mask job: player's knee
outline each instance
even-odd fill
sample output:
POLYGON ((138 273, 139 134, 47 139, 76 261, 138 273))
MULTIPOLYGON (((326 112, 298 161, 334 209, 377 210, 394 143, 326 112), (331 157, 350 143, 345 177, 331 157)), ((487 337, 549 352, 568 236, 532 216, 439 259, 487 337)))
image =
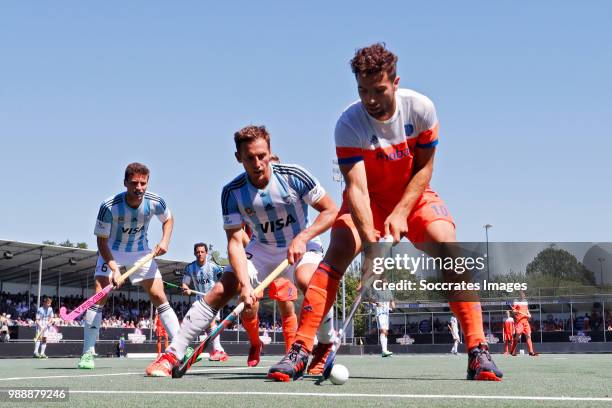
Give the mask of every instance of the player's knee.
POLYGON ((352 229, 348 228, 332 228, 330 245, 324 257, 324 262, 336 270, 343 273, 353 260, 359 250, 360 244, 359 238, 355 236, 352 229))
POLYGON ((425 233, 425 242, 456 242, 456 233, 455 228, 453 224, 445 220, 438 220, 430 223, 427 227, 425 233))
POLYGON ((307 289, 308 285, 312 276, 317 269, 317 265, 307 264, 297 269, 295 273, 295 282, 300 291, 304 294, 307 289))
POLYGON ((155 307, 158 307, 163 304, 168 302, 165 293, 162 291, 154 290, 149 291, 149 296, 151 301, 155 307))
POLYGON ((241 314, 241 318, 245 320, 252 320, 256 318, 257 316, 257 314, 253 308, 249 308, 251 309, 245 309, 241 314))
POLYGON ((219 282, 215 284, 209 293, 210 293, 219 298, 228 300, 239 292, 239 284, 238 280, 236 276, 233 272, 225 272, 222 276, 219 282))
POLYGON ((291 301, 278 301, 279 310, 282 317, 287 317, 293 314, 295 314, 295 310, 294 303, 291 301))

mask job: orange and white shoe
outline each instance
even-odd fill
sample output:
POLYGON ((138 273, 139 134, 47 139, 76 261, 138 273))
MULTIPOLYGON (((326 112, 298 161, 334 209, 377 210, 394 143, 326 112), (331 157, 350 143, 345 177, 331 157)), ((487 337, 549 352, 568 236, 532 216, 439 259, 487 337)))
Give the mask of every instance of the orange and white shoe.
POLYGON ((263 349, 263 343, 260 342, 258 345, 251 345, 250 348, 248 357, 247 361, 247 365, 250 367, 254 367, 258 365, 260 361, 260 357, 262 349, 263 349))
POLYGON ((171 377, 173 367, 178 366, 179 362, 175 356, 171 353, 164 353, 157 359, 146 368, 146 375, 153 377, 171 377))
POLYGON ((228 360, 229 358, 228 354, 224 351, 220 350, 214 350, 212 354, 210 355, 209 360, 210 361, 219 361, 224 362, 228 360))
POLYGON ((333 343, 326 344, 319 342, 314 348, 312 352, 313 356, 306 372, 310 375, 320 375, 322 374, 326 359, 332 348, 333 343))

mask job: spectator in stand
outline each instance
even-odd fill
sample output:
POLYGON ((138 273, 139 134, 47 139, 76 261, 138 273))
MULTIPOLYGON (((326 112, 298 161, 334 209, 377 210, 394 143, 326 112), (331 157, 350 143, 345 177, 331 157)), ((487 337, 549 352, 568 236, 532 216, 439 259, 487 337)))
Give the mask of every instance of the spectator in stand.
POLYGON ((7 315, 6 313, 2 313, 0 317, 0 342, 7 342, 10 340, 9 327, 8 327, 11 323, 10 319, 11 315, 7 315))

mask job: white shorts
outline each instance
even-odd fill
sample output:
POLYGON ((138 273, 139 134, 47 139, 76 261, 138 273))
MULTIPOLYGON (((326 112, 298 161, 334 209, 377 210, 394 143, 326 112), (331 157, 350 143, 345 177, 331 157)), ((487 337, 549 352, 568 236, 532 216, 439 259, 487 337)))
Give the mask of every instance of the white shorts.
POLYGON ((41 328, 37 329, 37 333, 36 336, 40 339, 47 336, 47 335, 49 331, 49 326, 43 326, 42 330, 41 328))
MULTIPOLYGON (((252 286, 255 287, 269 275, 287 256, 287 247, 276 247, 262 244, 257 241, 251 241, 245 249, 247 257, 247 267, 252 286)), ((319 243, 311 241, 307 245, 307 251, 299 262, 286 268, 282 276, 294 283, 295 283, 294 274, 296 269, 306 264, 311 264, 318 265, 323 259, 322 247, 319 243)), ((230 264, 223 269, 228 272, 234 272, 230 264)))
POLYGON ((379 330, 384 330, 388 331, 389 329, 389 314, 387 313, 381 313, 376 316, 376 317, 379 330))
MULTIPOLYGON (((119 268, 123 266, 128 269, 130 268, 142 258, 152 252, 149 249, 144 251, 130 252, 124 252, 111 250, 112 255, 119 268)), ((161 280, 161 274, 154 259, 146 263, 130 276, 131 283, 135 284, 143 280, 159 278, 161 280)), ((94 276, 99 276, 110 277, 112 272, 101 256, 99 256, 97 262, 94 276)))

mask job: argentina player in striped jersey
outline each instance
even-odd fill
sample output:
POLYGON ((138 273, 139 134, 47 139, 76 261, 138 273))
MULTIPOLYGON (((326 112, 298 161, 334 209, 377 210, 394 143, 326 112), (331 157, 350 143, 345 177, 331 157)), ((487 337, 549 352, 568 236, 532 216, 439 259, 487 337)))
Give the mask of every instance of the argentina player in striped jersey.
POLYGON ((47 358, 45 352, 47 344, 47 334, 53 318, 54 316, 53 310, 51 306, 52 302, 51 298, 45 296, 42 305, 37 309, 36 318, 36 322, 37 334, 35 340, 34 357, 39 358, 47 358))
MULTIPOLYGON (((130 267, 151 251, 148 244, 147 233, 151 218, 157 217, 162 224, 162 238, 154 249, 156 257, 167 252, 173 227, 173 217, 165 202, 160 196, 147 191, 150 170, 144 165, 139 163, 130 163, 125 170, 124 183, 126 190, 112 197, 101 204, 93 233, 97 236, 97 243, 99 254, 95 271, 95 292, 99 292, 110 283, 116 284, 121 274, 119 270, 121 266, 130 267)), ((149 295, 151 301, 156 307, 161 321, 171 338, 175 335, 179 327, 179 322, 165 295, 160 272, 154 259, 145 264, 130 277, 132 284, 139 284, 149 295)), ((83 354, 78 365, 79 368, 94 369, 93 352, 102 319, 102 310, 107 298, 103 298, 98 303, 87 310, 84 319, 84 335, 83 354)))
MULTIPOLYGON (((192 292, 189 286, 192 282, 196 290, 201 293, 206 293, 210 291, 215 283, 219 280, 223 272, 223 268, 215 263, 209 261, 208 256, 208 246, 202 242, 194 244, 194 255, 196 259, 185 267, 181 287, 184 295, 191 296, 192 292)), ((208 359, 211 361, 227 361, 229 357, 220 343, 220 336, 216 336, 213 340, 213 352, 208 359)), ((217 314, 213 322, 207 331, 207 334, 216 328, 216 324, 220 319, 220 313, 217 314)), ((198 294, 196 300, 200 300, 203 296, 198 294)))
MULTIPOLYGON (((322 259, 322 247, 318 236, 330 228, 338 212, 336 205, 320 184, 308 171, 297 165, 270 164, 270 137, 264 126, 248 126, 235 133, 236 157, 246 171, 224 187, 221 198, 223 221, 228 241, 229 264, 221 279, 203 299, 194 303, 183 321, 179 332, 165 353, 147 368, 146 373, 151 376, 171 376, 172 367, 177 365, 184 357, 186 349, 199 333, 210 325, 219 309, 225 306, 237 293, 246 306, 241 318, 241 322, 249 335, 251 348, 247 362, 249 366, 256 366, 260 361, 261 343, 259 339, 257 314, 258 300, 253 291, 254 286, 265 279, 283 260, 288 259, 290 266, 285 270, 284 277, 294 282, 301 291, 305 290, 312 275, 322 259), (244 223, 254 234, 247 247, 243 247, 244 223), (313 208, 320 213, 311 224, 308 218, 308 206, 313 208)), ((321 368, 333 339, 333 329, 331 315, 323 317, 318 335, 321 353, 321 368)), ((292 294, 282 288, 276 288, 278 299, 288 302, 292 294)), ((297 318, 293 324, 297 328, 297 318)))

